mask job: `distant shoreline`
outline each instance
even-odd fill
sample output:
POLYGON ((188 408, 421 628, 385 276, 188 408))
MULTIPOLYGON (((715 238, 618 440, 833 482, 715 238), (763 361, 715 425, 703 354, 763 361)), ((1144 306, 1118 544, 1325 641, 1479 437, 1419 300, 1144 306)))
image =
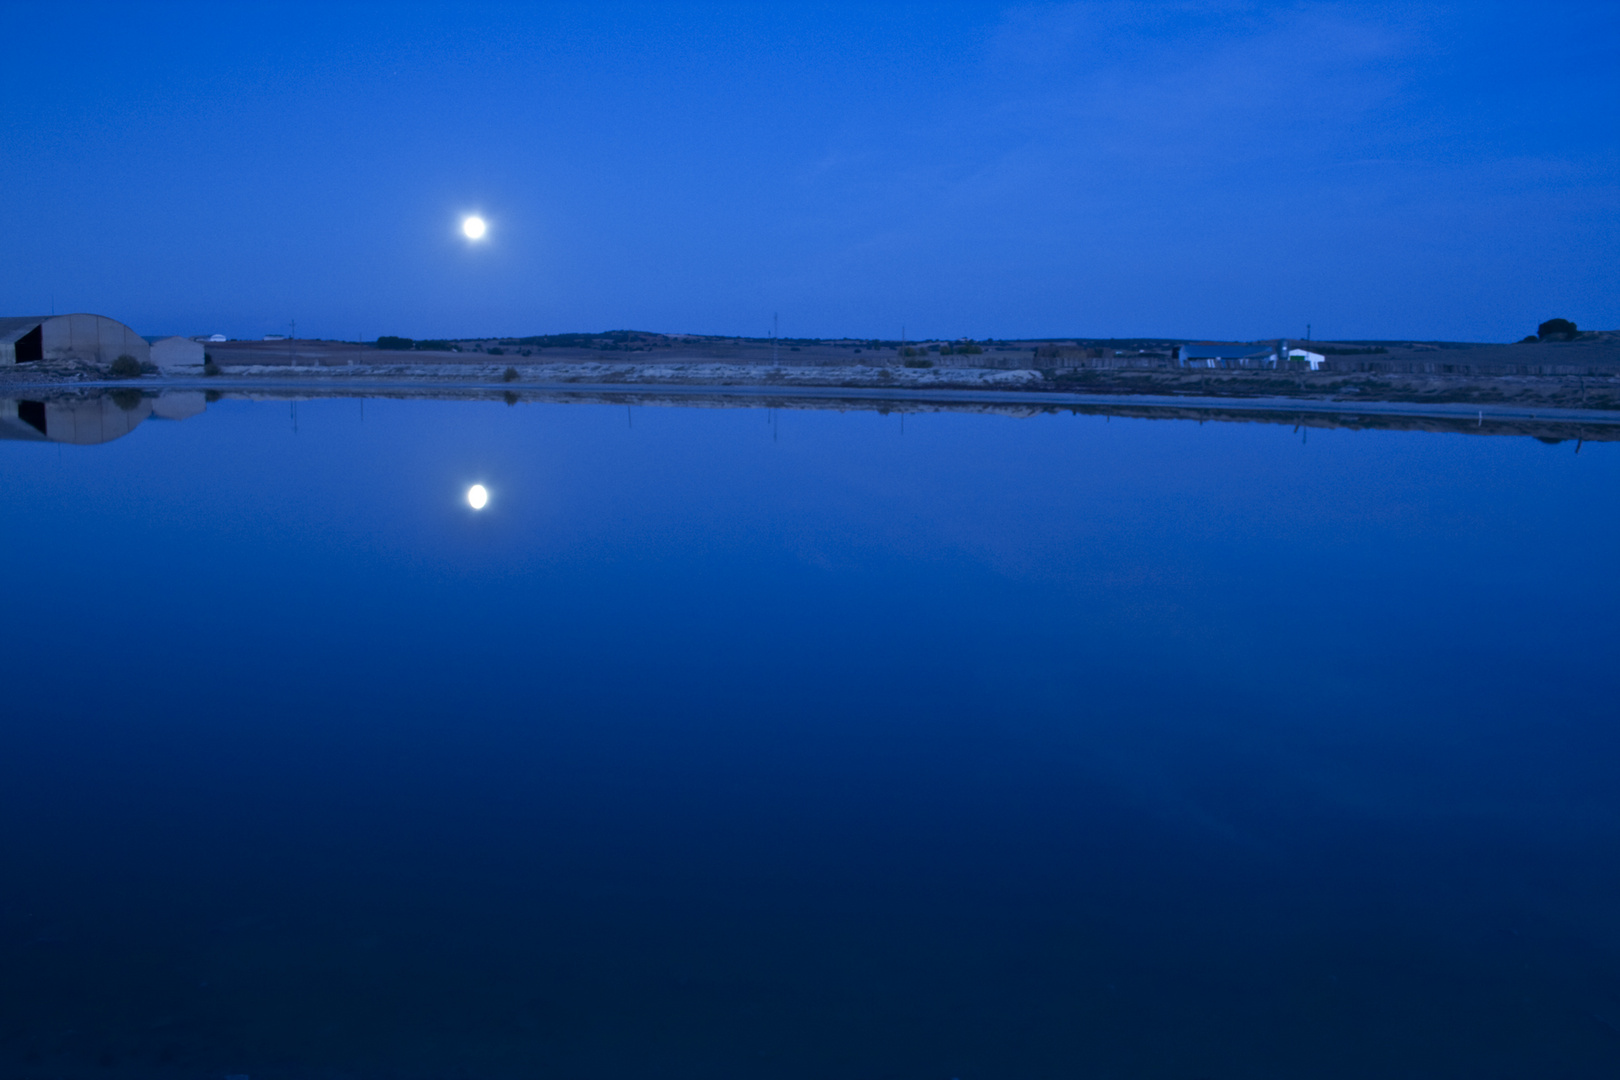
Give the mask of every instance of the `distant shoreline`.
MULTIPOLYGON (((1015 402, 1038 407, 1074 405, 1236 409, 1253 412, 1361 412, 1384 415, 1491 416, 1609 423, 1608 414, 1620 415, 1620 354, 1611 365, 1603 354, 1579 363, 1541 364, 1524 374, 1477 374, 1461 363, 1447 363, 1442 371, 1332 370, 1310 371, 1101 366, 1119 359, 1066 368, 927 366, 859 362, 772 364, 704 358, 569 361, 482 355, 394 358, 370 349, 336 359, 322 349, 291 342, 287 354, 251 343, 250 364, 223 362, 216 376, 197 366, 121 380, 108 379, 104 371, 82 363, 0 368, 0 396, 122 389, 148 393, 171 389, 368 394, 480 391, 506 393, 724 395, 747 398, 1015 402), (1546 367, 1577 369, 1551 374, 1546 367)), ((1379 357, 1378 363, 1416 364, 1379 357)), ((1620 350, 1596 349, 1575 356, 1620 350)))
POLYGON ((1382 401, 1359 398, 1079 392, 979 387, 924 387, 643 382, 503 381, 500 371, 462 369, 459 377, 376 376, 348 368, 343 375, 303 373, 284 368, 277 375, 161 376, 136 379, 0 379, 0 424, 15 415, 0 438, 97 443, 120 437, 149 416, 175 420, 197 415, 218 401, 308 401, 326 399, 501 403, 505 405, 576 404, 645 408, 828 410, 910 415, 967 414, 1019 419, 1058 414, 1134 420, 1293 425, 1296 434, 1315 429, 1442 433, 1492 437, 1530 437, 1545 443, 1606 443, 1620 442, 1620 409, 1568 408, 1537 402, 1382 401))
POLYGON ((316 400, 329 398, 503 402, 507 405, 554 403, 647 407, 821 409, 908 413, 975 413, 1019 418, 1059 413, 1132 419, 1294 425, 1296 430, 1312 428, 1427 432, 1535 438, 1545 443, 1620 442, 1620 409, 1564 408, 1539 404, 1388 401, 1309 398, 1098 393, 959 387, 913 388, 865 386, 703 385, 661 383, 507 382, 497 379, 350 376, 232 376, 0 383, 0 398, 69 401, 111 397, 127 410, 149 401, 162 414, 161 401, 170 400, 187 416, 218 400, 316 400))
POLYGON ((660 383, 503 382, 498 380, 413 380, 408 378, 228 377, 160 378, 138 380, 13 384, 11 389, 110 391, 192 391, 324 397, 429 396, 435 392, 465 391, 519 396, 628 398, 649 396, 858 401, 871 403, 910 402, 1047 406, 1128 406, 1147 409, 1227 410, 1237 412, 1266 412, 1552 421, 1620 425, 1620 409, 1591 409, 1488 403, 1386 401, 1367 399, 1128 394, 952 387, 929 388, 744 384, 727 385, 660 383))

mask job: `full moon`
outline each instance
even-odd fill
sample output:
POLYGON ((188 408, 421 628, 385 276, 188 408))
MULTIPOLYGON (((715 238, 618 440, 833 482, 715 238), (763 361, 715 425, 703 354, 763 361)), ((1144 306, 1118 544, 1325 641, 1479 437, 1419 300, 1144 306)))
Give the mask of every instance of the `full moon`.
POLYGON ((468 489, 466 497, 470 507, 475 510, 482 510, 488 502, 488 492, 482 484, 475 484, 468 489))
POLYGON ((482 238, 487 230, 487 225, 481 217, 475 216, 469 216, 463 221, 462 230, 467 238, 475 240, 482 238))

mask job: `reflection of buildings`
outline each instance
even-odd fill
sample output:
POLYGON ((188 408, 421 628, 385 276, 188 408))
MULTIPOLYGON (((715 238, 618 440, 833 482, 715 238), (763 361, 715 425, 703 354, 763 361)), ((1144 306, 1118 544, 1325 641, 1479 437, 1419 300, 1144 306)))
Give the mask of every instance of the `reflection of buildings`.
POLYGON ((86 445, 104 443, 127 434, 148 418, 179 420, 201 413, 207 406, 202 392, 170 392, 158 397, 147 397, 132 389, 92 397, 49 400, 26 400, 0 399, 0 439, 53 442, 86 445))
POLYGON ((0 317, 0 365, 10 365, 45 360, 51 361, 74 360, 98 364, 110 364, 123 354, 144 363, 150 360, 149 344, 130 328, 115 320, 94 314, 71 314, 59 316, 0 317))

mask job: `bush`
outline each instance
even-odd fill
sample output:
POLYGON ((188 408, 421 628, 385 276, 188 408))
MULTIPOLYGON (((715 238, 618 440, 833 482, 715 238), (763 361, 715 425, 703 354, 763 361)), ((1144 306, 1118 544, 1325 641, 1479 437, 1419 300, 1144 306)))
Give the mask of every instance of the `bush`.
POLYGON ((1542 340, 1571 340, 1577 335, 1578 331, 1575 323, 1566 319, 1556 318, 1545 321, 1538 326, 1538 337, 1542 340))
POLYGON ((500 356, 505 354, 505 350, 498 346, 490 346, 487 351, 488 355, 500 356))
POLYGON ((211 355, 205 355, 205 363, 203 367, 203 374, 210 377, 220 375, 222 370, 213 360, 211 355))
POLYGON ((906 359, 902 362, 906 368, 930 368, 934 366, 932 360, 925 358, 919 359, 906 359))
POLYGON ((112 363, 108 373, 113 378, 123 379, 139 377, 142 373, 142 367, 139 361, 133 356, 129 354, 121 354, 112 363))
POLYGON ((504 371, 501 378, 505 382, 513 382, 519 380, 519 373, 514 367, 508 366, 504 371))
POLYGON ((380 336, 376 342, 376 348, 384 350, 405 351, 412 349, 415 343, 409 338, 394 336, 380 336))

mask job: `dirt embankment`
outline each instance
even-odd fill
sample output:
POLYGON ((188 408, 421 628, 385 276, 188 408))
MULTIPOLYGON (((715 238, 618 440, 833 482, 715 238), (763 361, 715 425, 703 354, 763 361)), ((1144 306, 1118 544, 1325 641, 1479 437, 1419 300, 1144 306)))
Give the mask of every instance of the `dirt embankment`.
POLYGON ((1542 406, 1550 408, 1620 410, 1620 371, 1604 375, 1480 375, 1361 372, 1193 371, 1076 371, 1048 373, 1039 389, 1127 395, 1158 394, 1230 398, 1284 397, 1311 400, 1407 402, 1413 403, 1542 406))

